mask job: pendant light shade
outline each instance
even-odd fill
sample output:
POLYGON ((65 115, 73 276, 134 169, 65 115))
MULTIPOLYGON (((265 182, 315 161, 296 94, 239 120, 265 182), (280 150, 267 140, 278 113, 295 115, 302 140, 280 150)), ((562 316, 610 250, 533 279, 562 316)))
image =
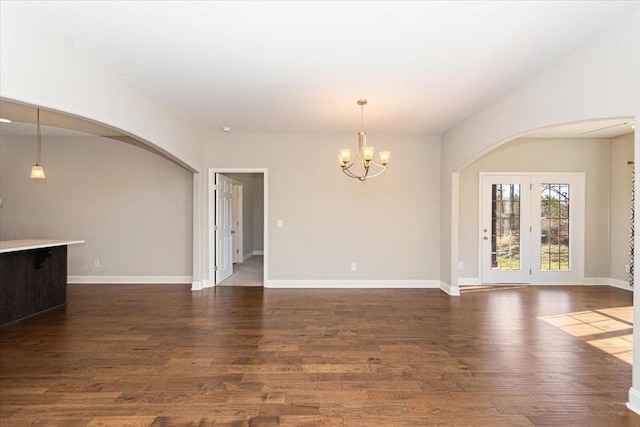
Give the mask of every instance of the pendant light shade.
POLYGON ((40 165, 36 165, 38 164, 32 166, 31 173, 30 177, 33 179, 45 179, 45 175, 44 168, 40 165))

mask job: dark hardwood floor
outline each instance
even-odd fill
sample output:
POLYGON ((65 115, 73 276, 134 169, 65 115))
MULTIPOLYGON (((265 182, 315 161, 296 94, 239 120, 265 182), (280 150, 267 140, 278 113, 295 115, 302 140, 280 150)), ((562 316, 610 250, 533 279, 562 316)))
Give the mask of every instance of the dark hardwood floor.
POLYGON ((509 287, 466 290, 460 298, 450 297, 438 290, 282 290, 253 287, 231 287, 192 292, 183 285, 69 285, 69 305, 0 329, 0 426, 424 426, 640 426, 640 417, 624 407, 631 384, 630 346, 632 293, 608 287, 509 287))

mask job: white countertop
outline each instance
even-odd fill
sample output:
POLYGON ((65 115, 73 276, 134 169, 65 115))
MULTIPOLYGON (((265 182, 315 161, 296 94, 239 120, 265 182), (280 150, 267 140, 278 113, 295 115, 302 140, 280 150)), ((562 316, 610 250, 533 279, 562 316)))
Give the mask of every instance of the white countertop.
POLYGON ((0 241, 0 253, 16 252, 19 251, 44 248, 69 245, 85 243, 85 240, 46 240, 26 239, 24 240, 20 240, 0 241))

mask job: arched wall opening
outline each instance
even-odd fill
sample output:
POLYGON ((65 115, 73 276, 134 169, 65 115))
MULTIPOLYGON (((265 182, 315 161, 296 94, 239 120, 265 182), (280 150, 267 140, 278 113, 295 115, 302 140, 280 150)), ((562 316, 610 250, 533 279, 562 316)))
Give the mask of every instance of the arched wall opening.
POLYGON ((68 283, 193 283, 194 170, 171 154, 145 141, 101 123, 47 109, 40 109, 40 122, 42 134, 42 164, 45 168, 47 178, 42 182, 30 180, 29 171, 36 158, 36 106, 1 99, 0 116, 13 122, 0 125, 0 240, 13 240, 29 238, 63 239, 74 238, 85 240, 85 244, 69 248, 68 283))
POLYGON ((629 244, 631 201, 631 179, 632 167, 626 163, 634 159, 633 117, 589 120, 547 127, 525 133, 519 136, 496 144, 467 162, 456 171, 458 187, 458 257, 456 264, 459 286, 482 284, 481 270, 480 189, 479 182, 481 173, 584 173, 586 177, 585 189, 586 193, 585 215, 586 227, 584 243, 586 258, 582 277, 587 284, 609 284, 628 290, 629 244))

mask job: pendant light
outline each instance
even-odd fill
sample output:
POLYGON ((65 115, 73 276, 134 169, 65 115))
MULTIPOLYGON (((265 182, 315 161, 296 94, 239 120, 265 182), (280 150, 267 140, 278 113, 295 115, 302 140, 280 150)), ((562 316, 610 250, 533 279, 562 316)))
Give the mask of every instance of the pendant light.
POLYGON ((31 173, 31 179, 45 179, 45 175, 44 168, 40 165, 41 151, 41 140, 40 117, 40 110, 38 107, 37 112, 37 157, 36 164, 32 166, 31 173))

